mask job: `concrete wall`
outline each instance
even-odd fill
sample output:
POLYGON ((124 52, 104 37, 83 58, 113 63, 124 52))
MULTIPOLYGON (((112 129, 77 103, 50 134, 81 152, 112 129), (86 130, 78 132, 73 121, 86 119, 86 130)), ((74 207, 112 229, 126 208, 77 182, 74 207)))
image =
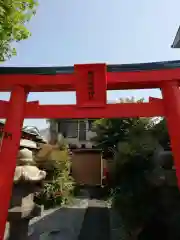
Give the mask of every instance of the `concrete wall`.
POLYGON ((86 148, 92 148, 93 144, 94 144, 91 140, 91 138, 95 136, 96 135, 95 133, 91 131, 87 131, 86 134, 86 139, 85 141, 81 141, 77 138, 65 138, 65 139, 67 143, 75 145, 79 148, 81 148, 82 144, 84 144, 86 148))
MULTIPOLYGON (((86 148, 92 148, 92 147, 94 144, 91 140, 96 134, 89 129, 89 124, 88 119, 84 119, 86 125, 85 134, 86 135, 85 140, 79 140, 79 126, 80 128, 79 122, 77 126, 75 125, 71 125, 71 130, 74 131, 72 132, 77 131, 77 137, 73 137, 67 136, 65 139, 68 144, 76 145, 79 148, 81 148, 82 144, 85 145, 86 148), (75 126, 78 129, 74 129, 75 126)), ((58 121, 56 122, 52 121, 52 123, 50 125, 51 139, 56 139, 56 137, 58 134, 58 121)), ((68 120, 69 119, 65 120, 60 120, 63 124, 63 121, 66 122, 66 121, 69 122, 70 125, 72 121, 72 119, 68 120)), ((76 119, 73 120, 77 121, 76 119)))

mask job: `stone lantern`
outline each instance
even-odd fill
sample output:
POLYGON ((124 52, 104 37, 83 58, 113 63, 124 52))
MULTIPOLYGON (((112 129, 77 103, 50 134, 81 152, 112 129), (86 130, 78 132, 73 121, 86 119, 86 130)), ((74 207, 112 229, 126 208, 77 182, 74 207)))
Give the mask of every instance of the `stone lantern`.
POLYGON ((28 229, 29 221, 33 218, 41 215, 41 206, 37 205, 34 201, 34 197, 35 193, 40 191, 42 187, 42 183, 46 176, 46 172, 41 170, 37 167, 35 162, 33 159, 33 151, 31 151, 31 146, 28 150, 28 146, 23 146, 21 144, 17 159, 17 163, 14 176, 14 182, 9 210, 8 212, 9 232, 9 236, 5 239, 14 240, 23 240, 27 239, 28 235, 28 229))

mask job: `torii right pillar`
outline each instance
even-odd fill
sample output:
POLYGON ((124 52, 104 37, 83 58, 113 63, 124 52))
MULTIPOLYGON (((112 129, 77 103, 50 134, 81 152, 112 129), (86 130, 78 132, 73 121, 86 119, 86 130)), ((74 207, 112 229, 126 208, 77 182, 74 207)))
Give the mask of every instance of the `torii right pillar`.
POLYGON ((175 163, 176 173, 178 184, 179 190, 180 188, 180 91, 178 81, 170 81, 172 82, 167 82, 162 85, 161 89, 162 93, 166 119, 170 138, 171 142, 171 146, 175 163))

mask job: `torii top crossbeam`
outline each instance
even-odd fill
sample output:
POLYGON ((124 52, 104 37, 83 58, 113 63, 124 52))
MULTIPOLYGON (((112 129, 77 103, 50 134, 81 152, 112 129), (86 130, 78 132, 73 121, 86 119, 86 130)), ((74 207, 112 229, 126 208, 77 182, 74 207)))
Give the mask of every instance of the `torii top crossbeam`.
MULTIPOLYGON (((77 66, 81 66, 83 67, 87 66, 95 68, 96 70, 100 68, 103 64, 86 64, 88 65, 76 65, 73 67, 1 67, 0 72, 1 78, 0 91, 11 91, 14 85, 25 85, 30 86, 32 92, 49 91, 76 91, 75 87, 76 77, 75 73, 77 66)), ((138 64, 104 65, 104 72, 106 72, 107 82, 107 90, 132 89, 159 88, 162 81, 167 81, 173 79, 180 79, 180 61, 169 61, 165 62, 143 63, 138 64)))
MULTIPOLYGON (((180 61, 174 61, 170 62, 163 62, 136 64, 111 65, 99 64, 94 64, 76 65, 73 67, 4 67, 0 68, 0 91, 11 91, 16 85, 25 86, 28 91, 34 92, 57 91, 76 91, 77 105, 41 105, 37 102, 33 102, 26 105, 24 116, 26 118, 86 118, 115 117, 127 117, 148 116, 146 117, 160 116, 164 116, 164 110, 161 101, 150 101, 150 103, 132 104, 125 105, 119 104, 110 104, 106 105, 106 90, 140 89, 151 88, 161 88, 164 83, 176 79, 179 83, 180 77, 180 61), (89 97, 90 92, 93 93, 93 97, 89 97), (93 83, 93 86, 87 85, 93 83), (87 73, 93 73, 90 75, 87 73), (87 108, 82 108, 83 106, 87 108)), ((0 118, 6 118, 7 114, 7 102, 1 102, 0 109, 0 118)))
POLYGON ((3 197, 0 200, 0 240, 3 238, 12 186, 12 181, 16 164, 16 160, 21 134, 21 129, 24 118, 100 118, 104 117, 109 118, 147 116, 145 117, 160 116, 165 116, 167 120, 168 126, 174 158, 179 188, 180 186, 180 130, 179 126, 180 120, 180 92, 179 88, 180 82, 180 61, 174 61, 170 62, 165 62, 141 64, 114 65, 98 64, 88 64, 76 65, 73 67, 57 67, 17 68, 0 67, 0 91, 11 91, 11 96, 10 101, 0 101, 0 118, 6 118, 6 123, 4 131, 9 133, 4 136, 13 136, 10 138, 3 138, 0 154, 0 190, 3 197), (146 89, 149 88, 161 88, 163 99, 153 99, 152 97, 148 103, 107 104, 106 93, 107 90, 140 89, 146 89), (27 102, 27 97, 29 92, 44 92, 47 91, 76 91, 76 105, 41 105, 37 102, 27 102))

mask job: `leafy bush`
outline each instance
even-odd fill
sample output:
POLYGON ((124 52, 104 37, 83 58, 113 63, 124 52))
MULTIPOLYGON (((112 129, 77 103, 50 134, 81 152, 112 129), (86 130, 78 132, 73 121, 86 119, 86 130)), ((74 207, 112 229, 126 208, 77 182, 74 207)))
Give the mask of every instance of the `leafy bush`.
MULTIPOLYGON (((157 225, 159 226, 159 232, 164 232, 160 230, 161 224, 164 224, 164 216, 168 217, 164 210, 161 195, 164 190, 166 192, 166 196, 163 201, 168 202, 168 198, 172 195, 172 187, 166 186, 166 191, 164 186, 158 185, 157 178, 153 184, 152 180, 154 176, 153 174, 155 170, 158 178, 161 177, 159 170, 158 163, 153 161, 154 151, 157 149, 159 140, 161 136, 156 137, 159 130, 159 136, 161 133, 162 121, 158 127, 156 125, 154 129, 146 127, 137 129, 134 125, 132 129, 129 129, 129 135, 127 139, 119 145, 118 152, 116 159, 114 178, 114 183, 115 181, 112 197, 113 208, 120 214, 127 232, 131 235, 145 234, 149 226, 152 235, 156 237, 157 225)), ((174 203, 176 196, 171 197, 174 203)), ((165 134, 166 137, 161 139, 167 139, 167 135, 165 134)), ((171 231, 167 223, 169 232, 171 231)), ((143 239, 148 239, 142 235, 143 239)), ((168 216, 169 220, 172 213, 168 216)), ((158 238, 162 240, 162 237, 158 238)))
POLYGON ((152 171, 154 166, 153 164, 152 157, 157 146, 157 142, 151 134, 147 126, 144 122, 140 122, 129 128, 128 136, 125 141, 121 142, 118 147, 118 152, 115 159, 114 177, 113 184, 114 187, 112 195, 112 201, 114 209, 119 212, 122 218, 124 224, 128 232, 135 232, 143 226, 153 215, 156 210, 156 204, 155 189, 152 187, 147 178, 148 174, 152 171))
MULTIPOLYGON (((114 157, 113 156, 114 164, 112 175, 111 195, 110 197, 113 209, 117 213, 121 216, 122 224, 129 236, 136 236, 140 233, 142 229, 146 229, 150 226, 151 231, 153 226, 155 231, 163 223, 164 215, 170 222, 170 215, 173 219, 173 211, 167 216, 167 211, 170 207, 163 208, 162 197, 165 202, 170 202, 169 198, 171 198, 173 207, 175 206, 175 213, 177 210, 176 199, 179 199, 173 191, 177 191, 176 186, 172 185, 172 179, 171 181, 171 186, 164 182, 164 175, 158 170, 162 170, 162 166, 158 165, 158 160, 154 158, 155 151, 160 149, 159 143, 165 150, 170 150, 170 142, 165 119, 161 120, 158 124, 155 124, 154 119, 142 118, 124 118, 120 119, 100 119, 94 122, 93 131, 95 131, 96 135, 93 139, 103 150, 113 149, 114 157), (165 193, 167 194, 163 197, 165 193)), ((119 102, 134 102, 134 99, 126 99, 119 102)), ((176 231, 171 230, 171 238, 169 239, 176 239, 172 237, 172 235, 176 231)), ((168 225, 168 230, 170 233, 170 229, 168 225)), ((155 239, 153 237, 147 239, 155 239)), ((160 237, 157 239, 165 239, 160 237)), ((144 240, 148 238, 140 238, 144 240)))
POLYGON ((59 159, 52 160, 50 158, 42 164, 41 168, 45 169, 47 173, 47 178, 45 182, 43 190, 36 196, 36 201, 38 204, 42 204, 46 208, 50 208, 68 203, 71 199, 74 186, 74 182, 71 176, 70 175, 70 168, 71 164, 67 149, 66 147, 62 148, 62 147, 59 149, 55 149, 59 151, 59 159))
POLYGON ((148 221, 150 217, 154 214, 155 209, 154 208, 155 203, 154 202, 155 198, 154 189, 150 185, 146 179, 145 173, 149 170, 146 161, 140 162, 137 156, 132 162, 126 163, 122 166, 120 171, 121 173, 120 177, 119 182, 115 188, 112 195, 113 203, 113 207, 120 213, 125 225, 129 231, 131 231, 142 226, 146 222, 148 221), (137 163, 136 165, 135 160, 137 163))

